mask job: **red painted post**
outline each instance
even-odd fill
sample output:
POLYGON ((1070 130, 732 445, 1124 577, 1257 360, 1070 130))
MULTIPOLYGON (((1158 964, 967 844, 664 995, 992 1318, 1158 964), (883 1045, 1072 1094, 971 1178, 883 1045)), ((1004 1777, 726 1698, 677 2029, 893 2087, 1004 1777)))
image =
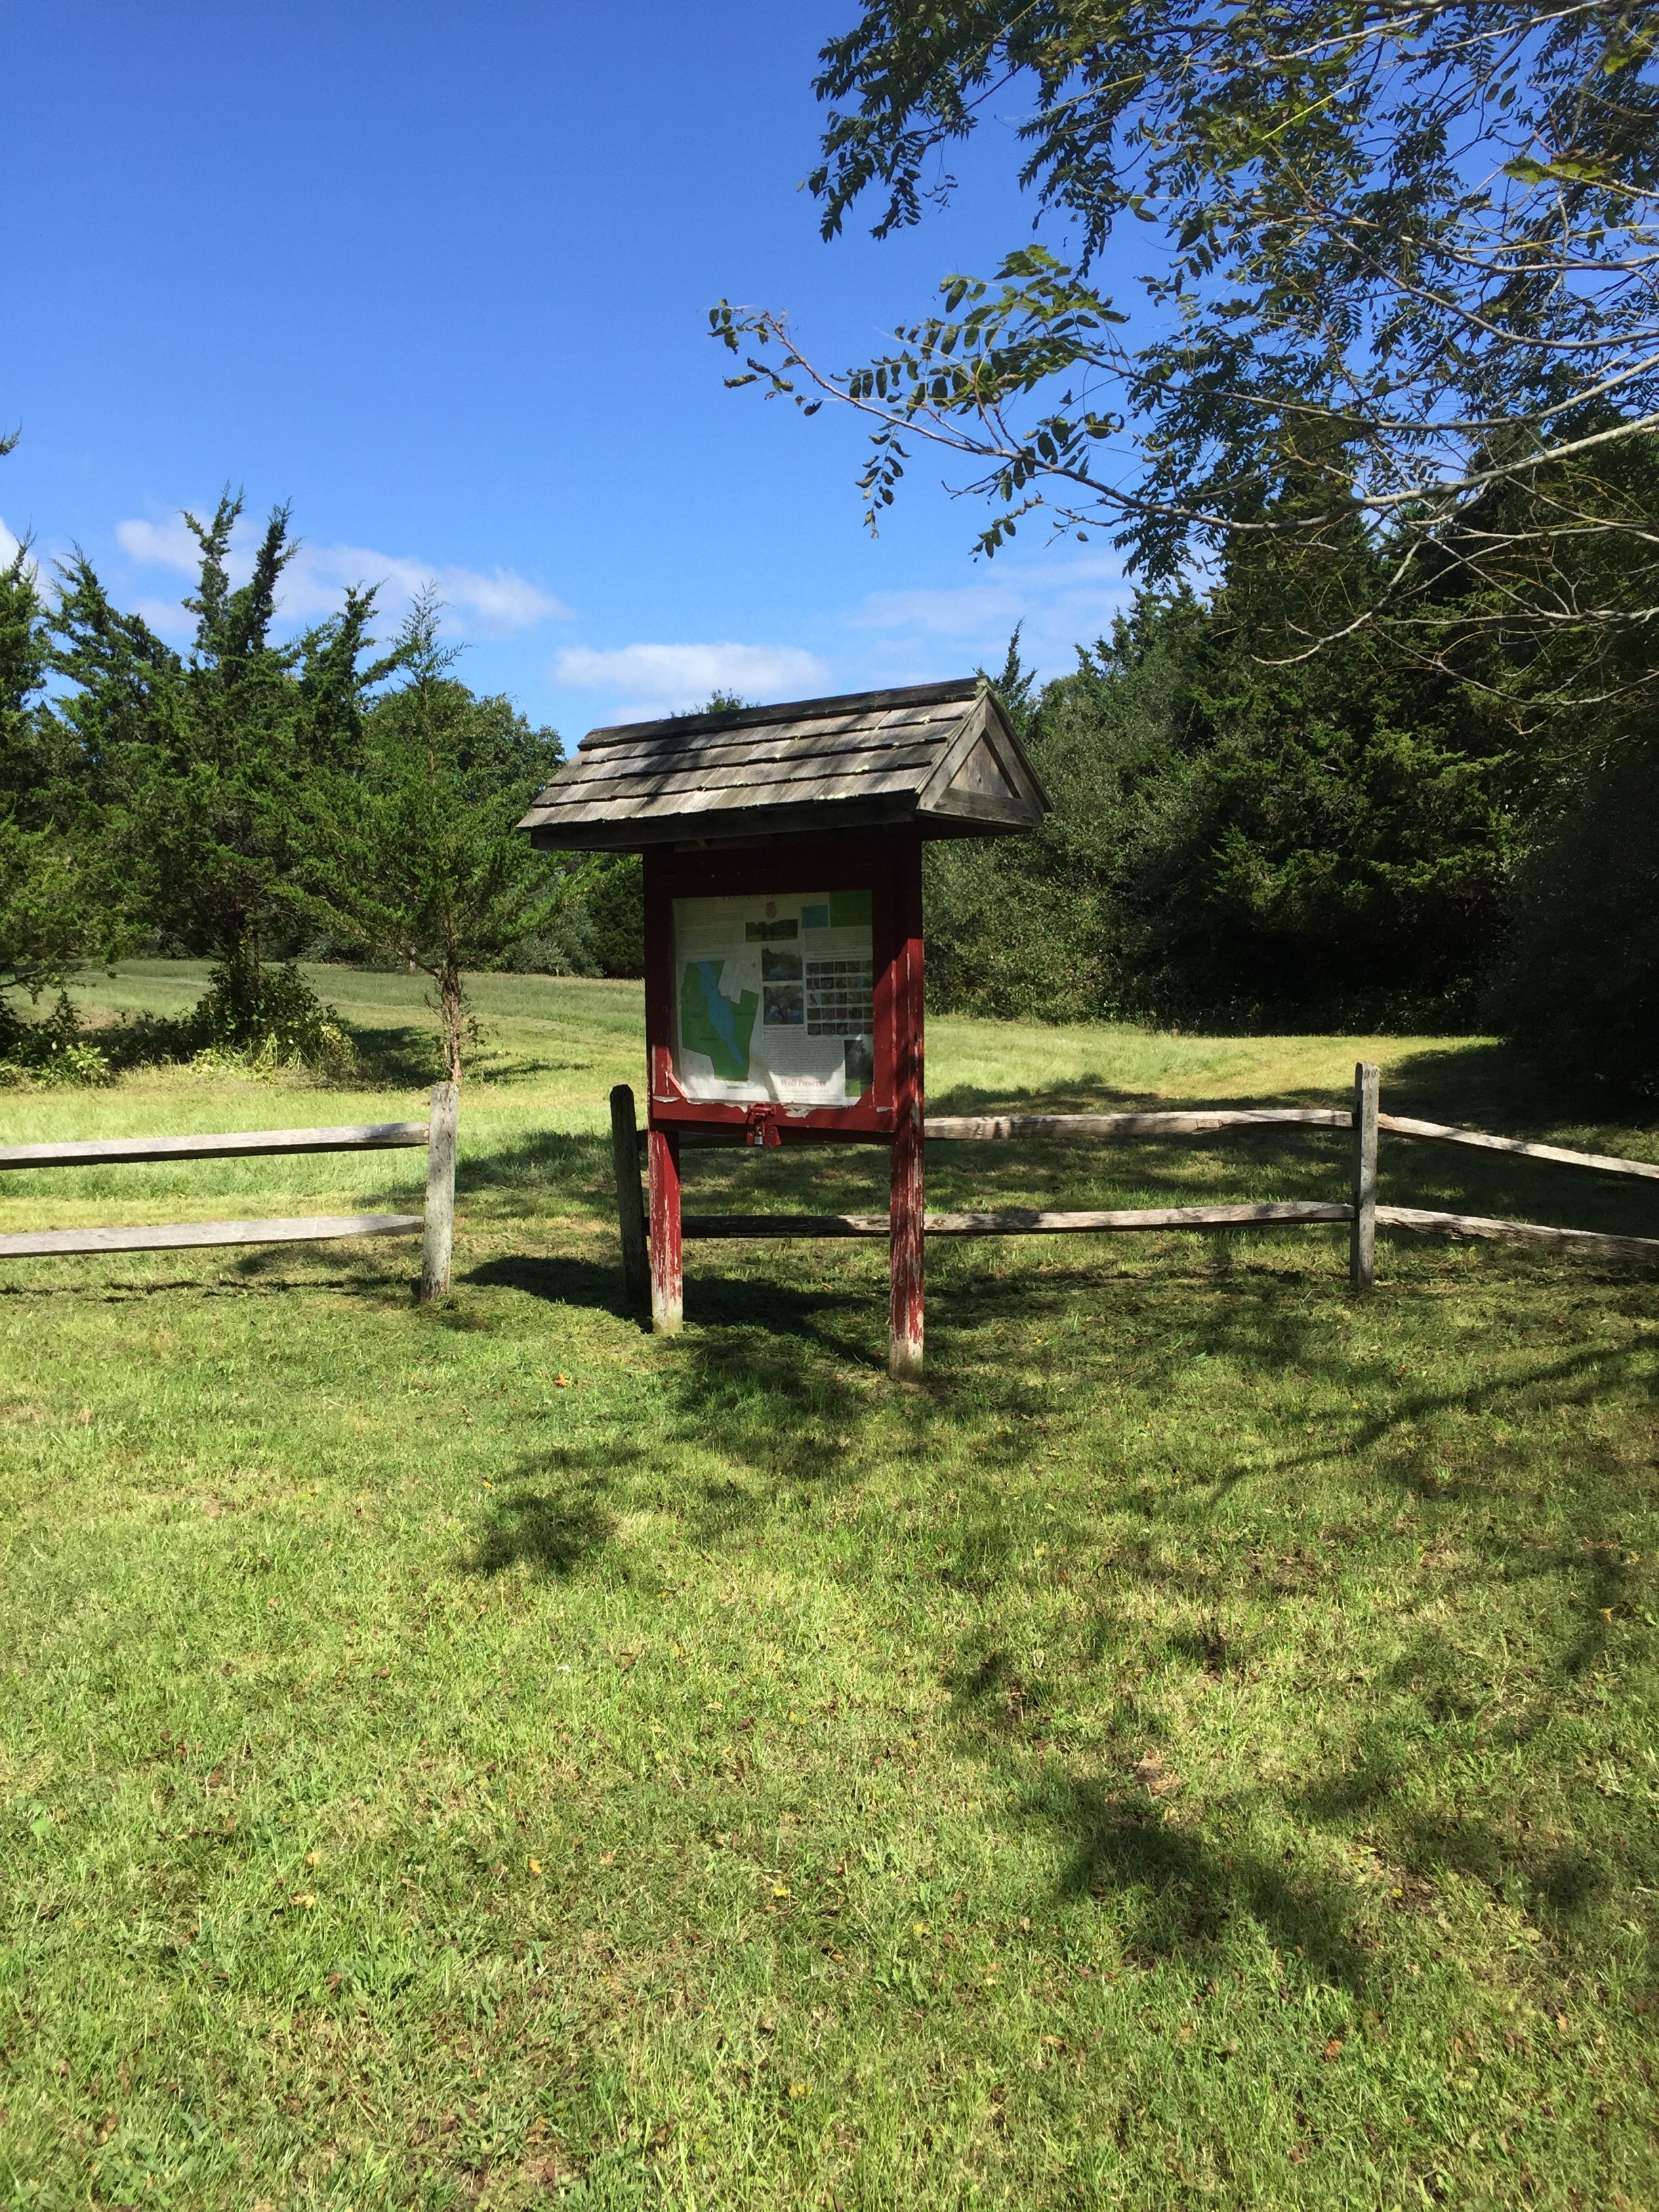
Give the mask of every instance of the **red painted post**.
POLYGON ((669 1335, 678 1333, 683 1321, 683 1259, 681 1188, 678 1137, 673 1133, 653 1127, 648 1136, 651 1294, 653 1333, 669 1335))
POLYGON ((923 946, 921 842, 917 838, 896 839, 897 932, 893 993, 895 1131, 890 1151, 890 1373, 898 1380, 919 1377, 923 1365, 925 1206, 924 1145, 923 946))
POLYGON ((672 905, 666 881, 667 855, 653 848, 645 853, 643 870, 647 954, 645 987, 647 1048, 649 1255, 653 1332, 662 1334, 678 1334, 683 1321, 682 1206, 678 1134, 655 1125, 655 1105, 676 1096, 672 1075, 672 905))

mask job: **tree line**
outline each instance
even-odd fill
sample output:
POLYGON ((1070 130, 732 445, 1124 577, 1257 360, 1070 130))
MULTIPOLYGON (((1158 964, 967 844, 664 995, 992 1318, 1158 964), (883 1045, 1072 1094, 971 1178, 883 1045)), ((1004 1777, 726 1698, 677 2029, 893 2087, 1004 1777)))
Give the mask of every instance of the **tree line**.
POLYGON ((1208 1029, 1492 1030, 1631 1091, 1659 1091, 1659 775, 1645 707, 1571 708, 1520 726, 1488 696, 1363 636, 1292 667, 1263 665, 1223 588, 1142 595, 1068 674, 1039 685, 1012 644, 998 689, 1050 795, 1052 811, 1034 837, 931 848, 927 878, 928 984, 934 1004, 987 1015, 1081 1020, 1113 1017, 1208 1029))
MULTIPOLYGON (((1140 1019, 1188 1026, 1463 1029, 1489 1024, 1631 1089, 1659 1089, 1659 784, 1644 704, 1561 704, 1540 717, 1364 633, 1304 661, 1272 665, 1257 651, 1262 576, 1249 556, 1236 556, 1211 591, 1146 592, 1067 674, 1040 684, 1012 642, 997 687, 1048 789, 1052 811, 1032 838, 948 842, 929 849, 927 908, 929 999, 940 1009, 1051 1020, 1140 1019)), ((192 641, 180 651, 115 604, 83 556, 64 564, 50 599, 25 550, 0 570, 0 1061, 16 1071, 97 1075, 117 1056, 223 1050, 345 1066, 351 1047, 295 964, 300 956, 406 963, 429 979, 445 1069, 459 1073, 471 1033, 465 974, 491 965, 631 977, 644 963, 639 860, 534 854, 514 824, 563 756, 557 734, 460 683, 428 602, 377 647, 372 590, 347 591, 335 615, 288 640, 276 628, 281 575, 295 547, 286 509, 269 518, 246 583, 230 582, 228 547, 241 502, 228 496, 201 523, 192 641), (210 988, 187 1018, 84 1036, 65 1000, 43 1018, 29 1006, 87 963, 143 950, 210 957, 210 988)))

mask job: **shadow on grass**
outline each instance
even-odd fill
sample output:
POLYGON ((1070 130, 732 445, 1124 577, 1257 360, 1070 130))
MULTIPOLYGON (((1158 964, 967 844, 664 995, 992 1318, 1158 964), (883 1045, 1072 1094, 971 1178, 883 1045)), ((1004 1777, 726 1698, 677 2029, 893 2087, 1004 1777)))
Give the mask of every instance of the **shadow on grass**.
POLYGON ((350 1078, 350 1086, 409 1090, 428 1086, 440 1079, 441 1070, 435 1030, 414 1024, 384 1025, 360 1024, 346 1018, 343 1022, 362 1071, 350 1078))
POLYGON ((1172 1824, 1143 1793, 1134 1796, 1055 1773, 1024 1802, 1025 1814, 1058 1828, 1071 1854, 1060 1881, 1063 1892, 1103 1899, 1111 1893, 1133 1908, 1126 1947, 1137 1965, 1177 1958, 1199 1967, 1209 1963, 1231 1923, 1240 1914, 1255 1920, 1280 1954, 1304 1961, 1309 1976, 1362 1992, 1369 1981, 1365 1951, 1353 1929, 1358 1900, 1331 1882, 1292 1875, 1249 1850, 1222 1850, 1196 1828, 1172 1824))
MULTIPOLYGON (((860 1340, 847 1322, 869 1304, 861 1292, 831 1287, 793 1293, 766 1282, 731 1282, 714 1287, 703 1326, 666 1349, 659 1376, 666 1396, 666 1421, 648 1450, 619 1425, 550 1452, 503 1478, 464 1571, 490 1576, 520 1565, 538 1575, 568 1576, 590 1565, 613 1546, 620 1516, 638 1504, 660 1506, 665 1468, 672 1470, 672 1507, 690 1546, 702 1549, 738 1539, 788 1501, 844 1480, 856 1471, 871 1401, 873 1344, 860 1340)), ((624 1302, 619 1270, 575 1259, 500 1258, 469 1273, 468 1285, 507 1286, 554 1303, 586 1305, 649 1327, 624 1302)))
MULTIPOLYGON (((1522 1909, 1531 1920, 1548 1920, 1558 1936, 1574 1935, 1609 1897, 1614 1878, 1604 1859, 1582 1844, 1542 1848, 1501 1833, 1482 1820, 1448 1815, 1413 1821, 1405 1831, 1408 1863, 1425 1873, 1460 1875, 1482 1884, 1497 1899, 1522 1909)), ((1652 1876, 1652 1852, 1638 1853, 1640 1863, 1626 1872, 1652 1876)))
POLYGON ((462 1563, 466 1571, 489 1578, 520 1565, 538 1577, 566 1578, 587 1565, 613 1540, 617 1518, 606 1503, 605 1480, 588 1474, 563 1486, 549 1486, 548 1478, 560 1471, 551 1464, 539 1477, 544 1487, 517 1489, 496 1499, 471 1554, 462 1563))
POLYGON ((1401 1871, 1391 1895, 1396 1911, 1427 1911, 1449 1881, 1479 1884, 1497 1905, 1515 1909, 1563 1949, 1592 1950, 1607 1936, 1627 1966, 1634 1950, 1650 1978, 1659 1946, 1659 1838, 1650 1822, 1626 1820, 1575 1773, 1577 1746, 1549 1741, 1556 1701, 1547 1691, 1534 1696, 1531 1709, 1498 1730, 1498 1741, 1527 1745, 1546 1797, 1560 1794, 1544 1820, 1536 1819, 1526 1792, 1464 1803, 1444 1765, 1465 1760, 1483 1734, 1480 1706, 1490 1688, 1471 1676, 1468 1657, 1437 1632, 1422 1632, 1379 1686, 1388 1707, 1363 1719, 1347 1765, 1312 1781, 1286 1801, 1292 1816, 1338 1835, 1360 1838, 1401 1871), (1439 1771, 1446 1802, 1425 1809, 1422 1783, 1439 1771), (1619 1891, 1617 1929, 1601 1924, 1619 1891), (1562 1836, 1565 1808, 1577 1833, 1562 1836))
MULTIPOLYGON (((1126 1950, 1139 1965, 1177 1959, 1201 1971, 1240 1915, 1255 1922, 1279 1954, 1314 1980, 1338 1984, 1361 1996, 1372 1980, 1376 1915, 1356 1887, 1327 1870, 1295 1870, 1241 1843, 1224 1848, 1200 1827, 1173 1823, 1145 1796, 1053 1772, 1018 1805, 1022 1815, 1058 1831, 1069 1854, 1060 1881, 1063 1893, 1115 1900, 1127 1915, 1126 1950)), ((1625 1827, 1609 1831, 1595 1842, 1544 1843, 1462 1812, 1403 1815, 1389 1809, 1395 1774, 1391 1756, 1376 1747, 1359 1799, 1322 1784, 1290 1804, 1315 1826, 1351 1833, 1361 1812, 1367 1841, 1401 1876, 1385 1893, 1395 1914, 1432 1913, 1449 1880, 1478 1883, 1497 1905, 1518 1911, 1564 1949, 1595 1951, 1606 1936, 1624 1953, 1636 1936, 1650 1978, 1656 1929, 1626 1920, 1616 1936, 1601 1924, 1620 1889, 1626 1914, 1651 1894, 1656 1855, 1651 1839, 1625 1827)))
MULTIPOLYGON (((465 1567, 475 1576, 628 1574, 619 1530, 641 1505, 677 1516, 687 1549, 717 1554, 820 1498, 842 1504, 868 1467, 950 1465, 949 1511, 893 1534, 853 1502, 848 1548, 828 1571, 907 1611, 955 1702, 956 1735, 1011 1820, 1054 1845, 1060 1893, 1107 1907, 1133 1959, 1207 1972, 1252 1929, 1296 1978, 1369 1994, 1398 1943, 1420 1954, 1461 1882, 1534 1923, 1537 1971, 1640 1951, 1659 1881, 1659 1844, 1584 1777, 1578 1682, 1592 1668, 1632 1665, 1642 1568, 1614 1539, 1629 1505, 1629 1454, 1590 1417, 1612 1395, 1632 1412, 1659 1386, 1645 1344, 1574 1337, 1559 1272, 1516 1276, 1539 1293, 1532 1343, 1517 1305, 1496 1358, 1409 1374, 1443 1328, 1444 1270, 1380 1294, 1360 1327, 1329 1252, 1307 1269, 1181 1246, 1152 1266, 1076 1265, 1040 1275, 1012 1264, 950 1276, 925 1388, 896 1393, 880 1373, 885 1315, 878 1273, 822 1264, 693 1282, 694 1326, 653 1364, 662 1420, 647 1445, 629 1417, 522 1468, 495 1499, 465 1567), (1327 1705, 1304 1771, 1205 1805, 1153 1762, 1178 1763, 1183 1668, 1245 1686, 1288 1633, 1284 1607, 1354 1609, 1354 1636, 1383 1662, 1327 1705), (1390 1630, 1401 1578, 1435 1589, 1438 1543, 1466 1607, 1524 1584, 1517 1618, 1538 1644, 1513 1682, 1452 1626, 1390 1630), (1237 1378, 1250 1441, 1192 1426, 1164 1445, 1100 1430, 1100 1392, 1131 1377, 1137 1407, 1155 1413, 1209 1364, 1237 1378), (1050 1454, 1106 1462, 1103 1490, 1074 1498, 1032 1480, 1050 1454), (1036 1650, 1004 1625, 1052 1574, 1071 1585, 1036 1650), (1037 1350, 1081 1300, 1090 1316, 1051 1378, 1037 1350), (1525 1743, 1523 1777, 1492 1796, 1481 1765, 1525 1743), (1248 1528, 1217 1523, 1217 1505, 1235 1481, 1255 1485, 1248 1528), (1549 1439, 1572 1435, 1570 1471, 1549 1439)), ((618 1271, 586 1261, 494 1260, 474 1277, 623 1313, 618 1271)))
MULTIPOLYGON (((1305 1874, 1250 1844, 1239 1802, 1176 1823, 1147 1791, 1099 1779, 1101 1757, 1127 1777, 1152 1746, 1178 1741, 1158 1680, 1171 1666, 1248 1680, 1279 1640, 1272 1610, 1281 1601, 1388 1610, 1398 1577, 1455 1577, 1461 1611, 1514 1604, 1525 1664, 1451 1632, 1419 1626, 1402 1651, 1324 1717, 1327 1771, 1261 1799, 1276 1825, 1357 1840, 1396 1870, 1393 1911, 1426 1912, 1448 1881, 1479 1881, 1563 1951, 1591 1959, 1655 1948, 1659 1837, 1622 1814, 1619 1772, 1595 1781, 1584 1766, 1580 1681, 1644 1666, 1652 1571, 1620 1540, 1635 1510, 1631 1450, 1659 1383, 1647 1340, 1571 1340, 1577 1313, 1606 1312, 1610 1285, 1650 1314, 1644 1293, 1596 1270, 1517 1269, 1516 1304, 1488 1358, 1413 1379, 1401 1359, 1430 1357, 1444 1278, 1379 1297, 1363 1328, 1338 1285, 1247 1262, 1227 1273, 1187 1264, 1119 1278, 1106 1342, 1064 1354, 1085 1373, 1131 1375, 1139 1403, 1153 1412, 1197 1369, 1238 1376, 1251 1417, 1237 1456, 1220 1430, 1124 1447, 1111 1537, 1009 1492, 988 1451, 980 1480, 959 1477, 938 1576, 976 1615, 944 1672, 964 1745, 988 1765, 1020 1818, 1058 1834, 1067 1855, 1064 1888, 1114 1899, 1136 1955, 1200 1960, 1241 1913, 1320 1977, 1359 1990, 1379 1934, 1377 1894, 1322 1866, 1305 1874), (1002 1645, 1000 1609, 1027 1603, 1036 1535, 1090 1616, 1018 1662, 1002 1645), (1528 1746, 1525 1784, 1501 1784, 1493 1804, 1477 1771, 1508 1744, 1528 1746), (1248 1530, 1224 1536, 1215 1506, 1242 1480, 1253 1485, 1248 1530), (1085 1712, 1093 1776, 1066 1757, 1085 1712), (1148 1595, 1174 1618, 1162 1634, 1147 1619, 1148 1595), (1533 1350, 1522 1334, 1530 1290, 1540 1325, 1533 1350), (1289 1420, 1276 1431, 1273 1391, 1287 1383, 1289 1420), (1623 1427, 1595 1418, 1612 1401, 1626 1410, 1623 1427), (1243 1636, 1226 1624, 1248 1607, 1255 1620, 1243 1636), (1120 1678, 1091 1695, 1103 1668, 1120 1678), (1538 1598, 1501 1593, 1534 1583, 1538 1598)), ((1087 1420, 1064 1401, 1042 1426, 1018 1356, 1000 1372, 984 1348, 1001 1330, 1029 1345, 1071 1301, 1099 1289, 1082 1270, 1029 1287, 1005 1277, 953 1286, 931 1398, 937 1421, 975 1409, 982 1429, 1023 1422, 1028 1456, 1084 1448, 1087 1420), (975 1373, 950 1373, 972 1346, 975 1373)))
MULTIPOLYGON (((681 1387, 690 1405, 707 1389, 725 1388, 715 1379, 745 1367, 757 1376, 769 1372, 784 1396, 802 1344, 837 1358, 868 1364, 871 1347, 846 1331, 827 1326, 830 1317, 867 1311, 872 1301, 861 1289, 800 1287, 748 1278, 717 1278, 696 1285, 697 1336, 684 1347, 690 1369, 681 1387), (764 1333, 775 1345, 702 1338, 703 1330, 764 1333)), ((608 1312, 650 1333, 650 1315, 628 1302, 620 1265, 562 1256, 505 1255, 481 1263, 457 1279, 474 1286, 512 1289, 547 1302, 608 1312)), ((768 1386, 757 1380, 753 1390, 764 1396, 768 1386)))
POLYGON ((527 1255, 503 1255, 478 1264, 456 1279, 470 1286, 511 1290, 550 1304, 605 1312, 649 1329, 649 1318, 628 1304, 619 1261, 612 1265, 582 1258, 527 1255))
POLYGON ((549 1129, 531 1139, 495 1150, 468 1152, 463 1144, 457 1164, 457 1191, 465 1196, 505 1189, 516 1196, 528 1190, 557 1189, 571 1205, 599 1212, 614 1224, 616 1206, 608 1139, 589 1133, 574 1133, 549 1129))
MULTIPOLYGON (((740 1546, 756 1527, 854 1485, 866 1467, 951 1465, 951 1513, 915 1528, 902 1560, 868 1516, 832 1571, 861 1583, 887 1576, 935 1655, 938 1608, 957 1614, 941 1674, 956 1697, 959 1735, 1016 1820, 1058 1840, 1065 1893, 1109 1899, 1137 1958, 1203 1964, 1242 1923, 1255 1923, 1295 1972, 1359 1991, 1389 1912, 1422 1913, 1454 1881, 1474 1882, 1587 1954, 1656 1882, 1656 1846, 1583 1778, 1575 1686, 1593 1668, 1626 1663, 1616 1644, 1641 1608, 1637 1566, 1614 1539, 1630 1507, 1631 1435, 1593 1418, 1611 1396, 1636 1423, 1658 1385, 1649 1346, 1574 1324, 1608 1305, 1607 1271, 1477 1254, 1468 1281, 1496 1316, 1486 1357, 1446 1357, 1448 1316, 1463 1279, 1427 1256, 1357 1309, 1345 1297, 1339 1241, 1321 1231, 1303 1264, 1251 1243, 1018 1249, 953 1261, 934 1278, 927 1382, 895 1393, 881 1375, 885 1315, 879 1268, 851 1255, 773 1245, 754 1261, 692 1247, 688 1334, 654 1362, 663 1417, 648 1455, 624 1424, 526 1468, 495 1504, 467 1566, 476 1574, 625 1571, 616 1532, 641 1502, 678 1514, 688 1547, 740 1546), (1390 1612, 1401 1583, 1436 1589, 1437 1542, 1464 1601, 1535 1581, 1519 1617, 1536 1646, 1516 1688, 1479 1649, 1419 1623, 1403 1649, 1382 1629, 1384 1663, 1322 1716, 1313 1772, 1178 1820, 1152 1784, 1131 1782, 1150 1745, 1176 1741, 1160 1676, 1182 1667, 1240 1677, 1284 1635, 1282 1604, 1390 1612), (1060 1571, 1075 1584, 1040 1653, 1016 1661, 998 1613, 1034 1581, 1060 1571), (1229 1377, 1212 1427, 1195 1416, 1160 1443, 1154 1419, 1190 1390, 1195 1370, 1229 1377), (1530 1747, 1511 1808, 1486 1803, 1471 1775, 1505 1741, 1530 1747), (1392 1897, 1314 1860, 1340 1839, 1362 1845, 1394 1869, 1392 1897), (1104 1466, 1104 1487, 1074 1499, 1032 1480, 1050 1454, 1104 1466), (1248 1529, 1217 1523, 1221 1500, 1242 1482, 1255 1486, 1248 1529), (1137 1426, 1100 1420, 1121 1389, 1137 1426), (1087 1714, 1087 1761, 1066 1745, 1087 1714), (1255 1617, 1246 1640, 1227 1625, 1246 1606, 1255 1617), (1137 1679, 1106 1687, 1129 1655, 1137 1679)), ((470 1278, 624 1315, 619 1267, 582 1261, 493 1259, 470 1278)), ((805 1154, 762 1188, 823 1187, 817 1158, 805 1154)))
POLYGON ((1652 1111, 1589 1077, 1552 1064, 1519 1047, 1489 1039, 1427 1048, 1410 1054, 1390 1068, 1383 1080, 1383 1108, 1504 1134, 1526 1135, 1576 1121, 1641 1132, 1652 1130, 1652 1111))
POLYGON ((865 1347, 824 1324, 845 1299, 819 1312, 802 1313, 799 1331, 793 1341, 755 1326, 688 1346, 686 1365, 677 1389, 676 1428, 682 1442, 697 1446, 716 1438, 729 1472, 698 1467, 684 1504, 690 1536, 701 1544, 723 1541, 772 1516, 781 1504, 809 1498, 854 1480, 866 1463, 865 1441, 874 1409, 864 1379, 871 1363, 865 1347))
MULTIPOLYGON (((258 1255, 232 1261, 228 1253, 217 1273, 114 1280, 100 1267, 72 1275, 21 1274, 24 1263, 17 1262, 20 1279, 0 1283, 0 1299, 73 1299, 89 1304, 120 1304, 186 1292, 207 1300, 242 1300, 327 1294, 374 1299, 391 1308, 410 1303, 418 1283, 419 1262, 392 1271, 370 1264, 349 1273, 279 1273, 265 1247, 258 1255)), ((47 1261, 48 1267, 64 1264, 47 1261)))

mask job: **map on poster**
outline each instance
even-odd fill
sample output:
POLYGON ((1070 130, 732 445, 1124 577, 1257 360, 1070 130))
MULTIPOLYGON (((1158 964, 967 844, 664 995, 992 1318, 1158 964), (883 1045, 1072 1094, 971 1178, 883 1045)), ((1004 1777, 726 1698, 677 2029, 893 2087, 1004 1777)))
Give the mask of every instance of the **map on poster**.
POLYGON ((687 1096, 694 1100, 836 1106, 857 1103, 873 1078, 872 897, 867 890, 678 900, 673 902, 678 1079, 687 1096))

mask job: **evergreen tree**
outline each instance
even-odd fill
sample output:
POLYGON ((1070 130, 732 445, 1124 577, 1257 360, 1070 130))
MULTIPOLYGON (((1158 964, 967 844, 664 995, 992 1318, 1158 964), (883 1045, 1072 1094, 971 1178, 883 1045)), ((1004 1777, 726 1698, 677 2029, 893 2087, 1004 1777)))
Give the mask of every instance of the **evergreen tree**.
MULTIPOLYGON (((197 591, 185 605, 198 617, 195 637, 186 654, 170 648, 137 617, 118 611, 84 555, 64 568, 51 664, 70 687, 58 710, 72 769, 64 778, 97 814, 110 848, 124 862, 131 903, 168 949, 216 957, 215 1004, 226 1042, 255 1042, 269 1026, 267 960, 297 950, 298 823, 302 791, 318 772, 346 770, 361 759, 365 694, 396 668, 398 655, 369 659, 373 589, 348 589, 340 612, 287 644, 272 637, 280 578, 296 549, 285 507, 270 515, 247 583, 234 587, 228 568, 231 538, 243 501, 227 492, 209 522, 185 516, 202 554, 197 591)), ((293 1018, 296 978, 279 987, 286 1021, 293 1018)))
POLYGON ((1013 656, 1001 682, 1054 805, 1034 838, 943 847, 929 854, 929 975, 937 1002, 997 1014, 1089 1019, 1115 1014, 1231 1024, 1284 1018, 1445 1020, 1467 1009, 1502 921, 1512 758, 1502 741, 1443 680, 1382 660, 1367 640, 1294 670, 1263 668, 1242 647, 1225 593, 1207 604, 1187 592, 1142 599, 1074 671, 1036 694, 1013 656))
POLYGON ((1538 1049, 1572 1076, 1591 1075, 1650 1101, 1659 1097, 1659 756, 1644 730, 1626 731, 1553 818, 1540 824, 1516 873, 1512 927, 1494 976, 1491 1009, 1510 1036, 1538 1049))
POLYGON ((39 813, 43 782, 40 700, 46 673, 47 641, 42 617, 37 572, 26 545, 20 545, 0 573, 0 794, 27 819, 39 813))
POLYGON ((64 980, 82 960, 117 950, 123 936, 122 916, 98 864, 89 824, 64 808, 52 720, 42 702, 49 649, 35 565, 24 545, 0 571, 0 1050, 19 1028, 20 1016, 4 994, 20 990, 33 997, 64 980))

